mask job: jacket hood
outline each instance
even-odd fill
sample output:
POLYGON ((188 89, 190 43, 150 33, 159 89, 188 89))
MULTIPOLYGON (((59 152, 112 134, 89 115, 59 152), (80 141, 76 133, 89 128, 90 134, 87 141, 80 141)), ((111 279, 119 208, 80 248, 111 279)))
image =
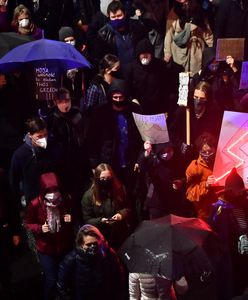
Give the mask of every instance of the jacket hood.
POLYGON ((139 41, 137 45, 135 50, 137 58, 141 53, 148 53, 152 54, 153 57, 154 55, 154 48, 150 41, 147 39, 141 39, 143 40, 139 41))
POLYGON ((115 92, 119 92, 126 96, 127 96, 127 86, 125 80, 119 79, 114 79, 111 84, 110 83, 108 95, 111 97, 111 95, 115 92))
POLYGON ((41 175, 40 180, 40 194, 42 197, 46 194, 48 190, 58 191, 59 189, 59 184, 57 175, 55 173, 49 172, 51 173, 45 173, 41 175))

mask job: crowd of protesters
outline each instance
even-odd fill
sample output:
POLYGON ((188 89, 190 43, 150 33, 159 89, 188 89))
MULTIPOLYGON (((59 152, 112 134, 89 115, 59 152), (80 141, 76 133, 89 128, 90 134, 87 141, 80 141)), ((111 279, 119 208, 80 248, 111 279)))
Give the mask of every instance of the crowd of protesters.
POLYGON ((245 60, 248 56, 248 0, 25 0, 21 1, 0 0, 0 32, 14 32, 34 40, 45 38, 68 43, 88 59, 91 64, 89 69, 71 69, 60 75, 59 87, 52 101, 39 100, 35 97, 30 70, 22 69, 12 73, 2 72, 0 78, 0 299, 15 299, 11 290, 11 249, 32 240, 35 245, 33 251, 43 271, 44 281, 43 300, 60 299, 158 299, 213 299, 222 300, 243 299, 248 283, 246 271, 248 266, 248 200, 244 181, 234 168, 227 178, 224 189, 220 190, 213 175, 214 162, 224 110, 248 113, 248 91, 239 89, 242 62, 233 60, 232 53, 220 62, 216 60, 216 41, 220 38, 245 38, 245 60), (142 221, 161 217, 172 214, 184 217, 198 217, 209 223, 219 236, 223 255, 213 276, 204 280, 201 274, 193 280, 194 274, 187 274, 179 280, 173 283, 148 274, 130 273, 128 286, 128 272, 117 254, 120 246, 142 221), (133 112, 146 115, 165 113, 170 141, 161 145, 142 140, 133 118, 133 112), (190 112, 190 128, 191 144, 186 144, 186 108, 178 105, 179 72, 189 72, 190 79, 188 101, 190 112), (214 282, 215 288, 207 289, 214 282))

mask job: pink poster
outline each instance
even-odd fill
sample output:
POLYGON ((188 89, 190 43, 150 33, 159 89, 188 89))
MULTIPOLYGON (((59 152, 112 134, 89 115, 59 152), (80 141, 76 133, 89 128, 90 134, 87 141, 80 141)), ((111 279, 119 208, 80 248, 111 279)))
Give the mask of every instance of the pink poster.
POLYGON ((225 180, 228 175, 234 166, 236 168, 239 174, 243 179, 247 189, 248 187, 248 113, 244 113, 228 111, 225 111, 224 113, 220 135, 217 150, 214 167, 213 173, 216 178, 218 185, 224 186, 225 180))

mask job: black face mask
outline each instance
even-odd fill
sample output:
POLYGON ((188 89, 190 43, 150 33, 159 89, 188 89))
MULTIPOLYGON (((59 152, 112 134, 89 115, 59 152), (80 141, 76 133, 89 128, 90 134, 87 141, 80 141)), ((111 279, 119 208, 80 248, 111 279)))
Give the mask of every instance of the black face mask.
POLYGON ((215 158, 215 153, 205 154, 204 155, 201 151, 200 154, 202 158, 206 163, 209 167, 213 167, 215 158))
POLYGON ((206 107, 206 101, 203 101, 194 99, 194 108, 195 114, 199 114, 203 113, 206 107))
POLYGON ((85 249, 84 252, 85 254, 91 257, 96 255, 99 251, 99 246, 96 244, 92 244, 92 245, 85 249))
POLYGON ((115 70, 117 71, 111 71, 111 74, 114 78, 119 79, 123 79, 123 76, 120 70, 115 70))
POLYGON ((125 108, 127 105, 127 101, 126 100, 120 101, 118 101, 112 100, 112 103, 115 107, 120 108, 125 108))
POLYGON ((99 190, 99 195, 102 199, 106 199, 109 195, 110 191, 111 193, 112 185, 112 179, 110 178, 108 179, 100 180, 100 179, 98 180, 99 190))

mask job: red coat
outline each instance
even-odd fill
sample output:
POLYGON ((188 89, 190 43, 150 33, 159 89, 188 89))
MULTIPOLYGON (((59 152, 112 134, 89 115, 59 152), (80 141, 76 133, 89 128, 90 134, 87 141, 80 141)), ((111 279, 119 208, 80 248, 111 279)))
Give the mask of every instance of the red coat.
POLYGON ((59 208, 61 219, 61 226, 59 232, 55 233, 49 233, 51 232, 43 233, 42 230, 42 225, 46 222, 47 218, 46 206, 45 205, 40 197, 36 197, 29 205, 25 219, 25 227, 33 232, 35 237, 36 243, 36 247, 39 252, 49 255, 63 256, 69 252, 73 248, 74 242, 73 231, 73 227, 72 222, 68 223, 64 222, 64 218, 63 218, 65 214, 71 214, 68 204, 68 200, 64 199, 59 206, 59 208))

